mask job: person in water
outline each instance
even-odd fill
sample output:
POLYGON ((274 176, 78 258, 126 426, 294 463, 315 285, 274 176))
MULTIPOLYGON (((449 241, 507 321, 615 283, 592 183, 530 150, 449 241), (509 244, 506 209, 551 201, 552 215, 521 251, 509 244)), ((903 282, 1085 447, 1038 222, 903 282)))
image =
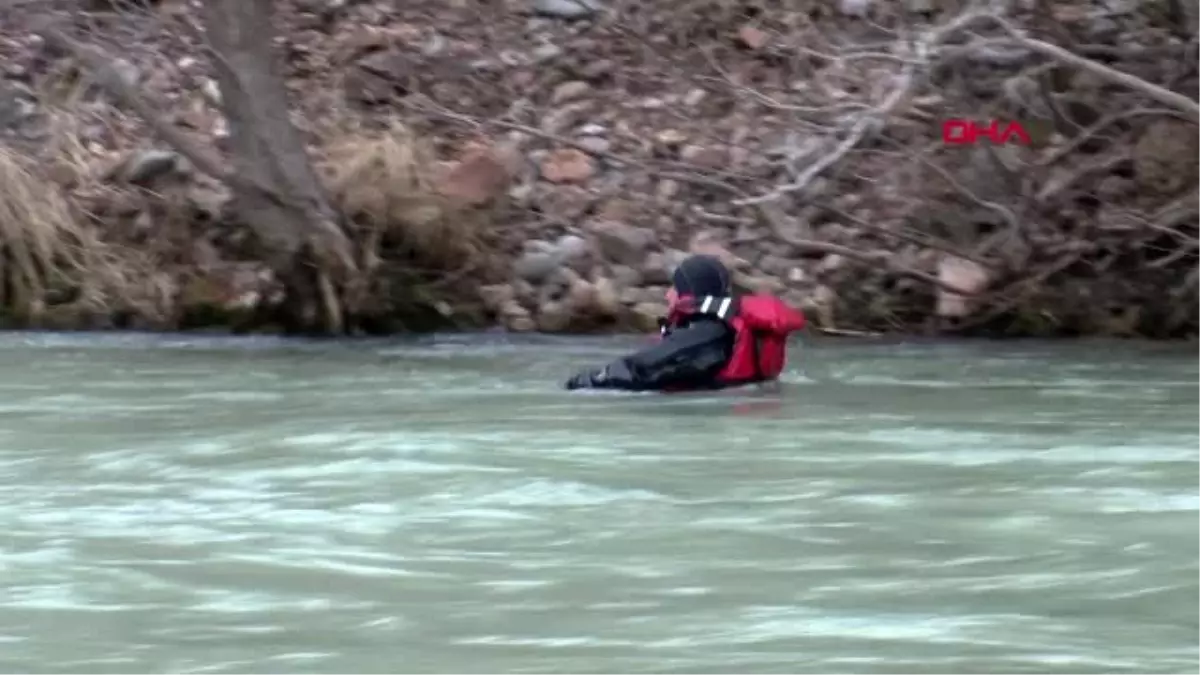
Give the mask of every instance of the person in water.
POLYGON ((581 371, 564 383, 567 389, 603 389, 677 391, 715 389, 776 380, 785 366, 788 336, 806 325, 803 314, 776 297, 768 295, 734 296, 728 270, 716 257, 695 254, 683 261, 673 273, 672 286, 667 290, 668 316, 660 321, 661 333, 659 343, 600 367, 581 371))

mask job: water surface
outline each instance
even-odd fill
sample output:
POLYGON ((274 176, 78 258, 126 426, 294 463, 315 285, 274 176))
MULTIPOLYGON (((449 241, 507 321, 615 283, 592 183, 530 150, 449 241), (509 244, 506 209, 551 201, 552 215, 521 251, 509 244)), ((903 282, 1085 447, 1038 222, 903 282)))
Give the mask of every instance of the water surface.
POLYGON ((0 672, 1196 672, 1198 667, 1198 372, 1195 346, 1008 343, 912 344, 820 343, 798 356, 778 388, 696 395, 566 394, 558 384, 577 367, 612 357, 636 341, 475 336, 356 342, 4 333, 0 345, 0 672))

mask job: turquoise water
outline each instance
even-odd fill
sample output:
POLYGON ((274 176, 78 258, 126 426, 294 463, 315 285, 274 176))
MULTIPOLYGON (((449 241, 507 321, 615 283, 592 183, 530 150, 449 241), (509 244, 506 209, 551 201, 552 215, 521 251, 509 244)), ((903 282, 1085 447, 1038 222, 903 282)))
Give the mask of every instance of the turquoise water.
POLYGON ((563 392, 558 383, 579 366, 605 361, 637 341, 476 336, 398 341, 332 342, 133 336, 0 334, 0 550, 0 671, 21 672, 1196 672, 1198 666, 1198 372, 1195 346, 1017 343, 897 344, 826 342, 797 351, 781 385, 760 390, 667 396, 563 392))

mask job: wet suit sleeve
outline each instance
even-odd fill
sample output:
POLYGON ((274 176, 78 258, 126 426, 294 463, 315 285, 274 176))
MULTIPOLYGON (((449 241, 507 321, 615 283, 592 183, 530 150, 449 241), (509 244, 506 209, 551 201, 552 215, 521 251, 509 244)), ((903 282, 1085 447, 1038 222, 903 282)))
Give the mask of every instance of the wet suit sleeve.
POLYGON ((731 331, 724 323, 716 321, 698 321, 674 331, 657 344, 615 361, 600 369, 581 372, 565 383, 568 389, 589 388, 640 391, 679 387, 683 388, 703 386, 711 382, 728 360, 732 346, 731 331))

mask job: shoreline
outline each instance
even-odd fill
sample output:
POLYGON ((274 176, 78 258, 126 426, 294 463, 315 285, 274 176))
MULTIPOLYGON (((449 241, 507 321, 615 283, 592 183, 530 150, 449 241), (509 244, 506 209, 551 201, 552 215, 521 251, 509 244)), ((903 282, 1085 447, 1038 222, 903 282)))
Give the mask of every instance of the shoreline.
MULTIPOLYGON (((349 334, 343 335, 288 333, 277 331, 238 331, 226 328, 180 329, 102 328, 87 327, 73 328, 1 327, 0 336, 79 336, 158 338, 215 338, 232 341, 267 339, 283 342, 328 343, 362 343, 415 341, 444 338, 514 338, 531 342, 563 343, 626 339, 635 340, 653 337, 652 333, 625 331, 567 332, 513 331, 494 324, 489 327, 423 331, 403 331, 385 334, 349 334)), ((839 331, 807 328, 791 337, 792 341, 804 342, 819 338, 824 344, 906 345, 960 344, 1028 344, 1033 343, 1056 344, 1118 344, 1160 346, 1200 345, 1200 336, 1157 338, 1139 336, 1089 335, 1004 336, 929 334, 897 332, 847 335, 839 331)))

